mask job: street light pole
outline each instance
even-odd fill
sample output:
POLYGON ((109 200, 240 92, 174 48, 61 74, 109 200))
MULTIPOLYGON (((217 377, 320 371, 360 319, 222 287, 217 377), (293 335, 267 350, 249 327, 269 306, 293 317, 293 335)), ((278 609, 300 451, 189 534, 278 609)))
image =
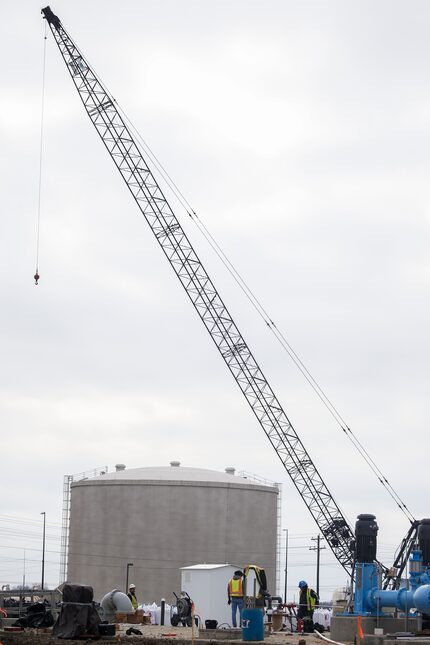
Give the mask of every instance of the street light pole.
POLYGON ((288 557, 288 529, 283 529, 283 530, 286 534, 286 542, 285 547, 286 551, 285 556, 285 566, 284 573, 285 571, 284 586, 284 602, 286 605, 287 599, 287 577, 288 557))
POLYGON ((42 556, 42 567, 41 584, 42 592, 44 589, 44 584, 45 562, 45 549, 46 527, 46 512, 41 512, 40 514, 44 516, 43 519, 43 535, 42 556))
POLYGON ((134 563, 127 563, 126 576, 126 593, 128 592, 129 578, 129 568, 135 565, 132 564, 134 563))

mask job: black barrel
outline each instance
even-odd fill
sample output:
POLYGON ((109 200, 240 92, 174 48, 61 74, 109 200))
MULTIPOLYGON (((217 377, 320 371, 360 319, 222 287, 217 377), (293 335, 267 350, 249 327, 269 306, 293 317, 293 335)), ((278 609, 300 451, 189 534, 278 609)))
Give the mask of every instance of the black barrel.
POLYGON ((355 536, 356 562, 370 563, 376 560, 377 538, 378 527, 375 516, 370 514, 361 514, 358 515, 355 527, 355 536))
POLYGON ((430 566, 430 518, 426 518, 421 521, 418 528, 418 537, 419 549, 421 550, 423 563, 424 566, 430 566))

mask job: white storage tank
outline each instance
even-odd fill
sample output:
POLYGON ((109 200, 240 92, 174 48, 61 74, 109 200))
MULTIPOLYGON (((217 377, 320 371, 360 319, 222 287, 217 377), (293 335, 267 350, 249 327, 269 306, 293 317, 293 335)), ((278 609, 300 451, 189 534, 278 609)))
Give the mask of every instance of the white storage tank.
POLYGON ((67 580, 73 583, 93 585, 96 600, 115 587, 125 590, 128 564, 129 582, 136 585, 138 602, 153 602, 165 598, 169 603, 174 601, 173 592, 179 593, 181 585, 180 568, 205 562, 236 563, 239 568, 251 562, 266 568, 269 590, 275 591, 278 487, 263 485, 235 475, 231 467, 224 472, 195 468, 180 467, 179 462, 171 462, 170 466, 127 469, 118 463, 116 471, 72 483, 71 496, 67 580))

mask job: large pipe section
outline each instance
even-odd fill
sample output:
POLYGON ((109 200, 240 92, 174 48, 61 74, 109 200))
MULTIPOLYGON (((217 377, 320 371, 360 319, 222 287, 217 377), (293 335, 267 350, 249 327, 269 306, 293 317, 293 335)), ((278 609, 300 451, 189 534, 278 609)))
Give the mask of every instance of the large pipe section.
POLYGON ((430 584, 420 586, 416 589, 411 589, 403 588, 399 590, 374 590, 370 592, 368 599, 368 605, 372 614, 378 614, 380 608, 388 607, 397 609, 406 612, 412 609, 415 609, 424 614, 430 614, 430 584))
POLYGON ((407 611, 415 609, 424 614, 430 614, 430 569, 428 565, 430 557, 430 520, 426 519, 421 522, 418 531, 418 549, 412 551, 409 563, 409 588, 404 587, 398 590, 389 590, 373 589, 368 595, 368 604, 371 608, 371 611, 379 613, 379 607, 393 607, 402 611, 407 611))
POLYGON ((104 618, 109 622, 114 621, 116 612, 132 613, 134 611, 130 600, 127 595, 119 590, 115 589, 106 594, 101 601, 101 606, 103 610, 104 618))
POLYGON ((380 568, 376 561, 376 552, 378 527, 374 515, 359 515, 355 527, 355 542, 354 547, 356 562, 355 570, 356 576, 356 585, 354 597, 354 613, 360 615, 379 615, 382 608, 393 608, 404 612, 408 612, 413 609, 427 615, 430 615, 430 519, 423 519, 420 523, 417 534, 418 544, 416 549, 412 551, 409 563, 409 585, 398 590, 381 590, 381 583, 380 568))

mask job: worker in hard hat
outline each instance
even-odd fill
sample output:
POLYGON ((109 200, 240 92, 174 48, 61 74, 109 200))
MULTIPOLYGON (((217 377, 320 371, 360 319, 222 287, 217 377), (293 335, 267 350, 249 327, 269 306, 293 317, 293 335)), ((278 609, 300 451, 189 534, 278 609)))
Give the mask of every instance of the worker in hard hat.
POLYGON ((136 610, 138 607, 138 603, 136 595, 136 587, 134 584, 130 584, 129 589, 127 595, 130 600, 132 604, 133 609, 136 610))
POLYGON ((243 587, 242 578, 244 573, 240 570, 235 571, 232 579, 228 583, 228 604, 231 605, 232 613, 232 625, 235 629, 237 626, 237 612, 239 609, 239 626, 242 627, 242 614, 244 602, 243 587))
POLYGON ((297 614, 297 618, 303 620, 304 628, 306 632, 306 627, 305 623, 313 620, 313 615, 315 607, 319 601, 318 597, 316 593, 313 589, 309 587, 307 581, 302 580, 297 584, 300 590, 299 597, 299 606, 297 614))

